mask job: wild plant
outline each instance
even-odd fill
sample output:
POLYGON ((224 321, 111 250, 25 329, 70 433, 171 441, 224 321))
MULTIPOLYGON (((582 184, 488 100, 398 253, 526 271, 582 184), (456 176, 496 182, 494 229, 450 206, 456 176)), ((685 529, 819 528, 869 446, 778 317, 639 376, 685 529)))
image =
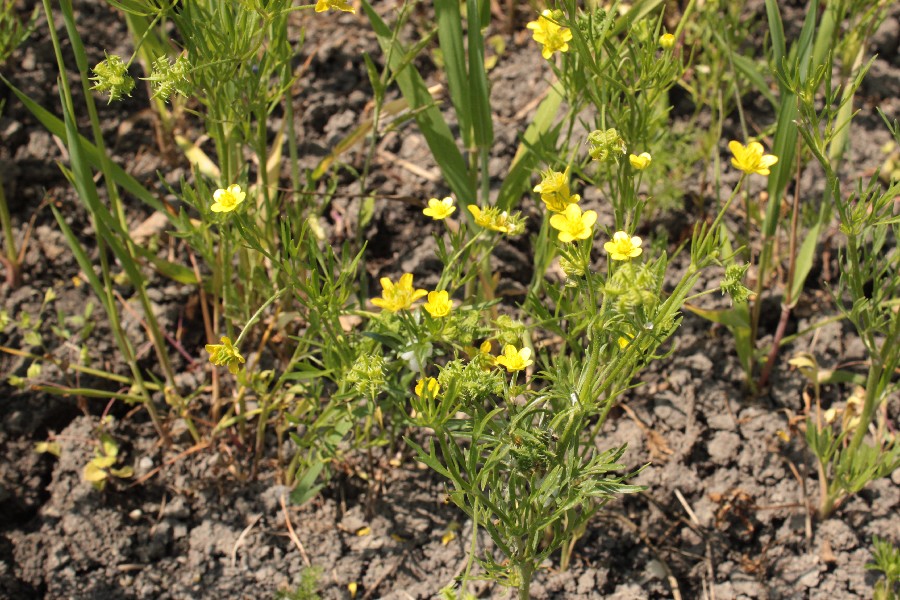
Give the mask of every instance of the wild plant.
MULTIPOLYGON (((416 3, 400 2, 390 25, 368 0, 358 2, 384 56, 364 58, 374 97, 373 112, 312 171, 300 173, 292 101, 299 91, 290 14, 307 9, 327 18, 356 6, 344 0, 294 6, 289 0, 109 0, 123 14, 136 44, 131 57, 108 55, 91 67, 69 0, 42 1, 48 22, 61 15, 82 87, 84 105, 77 107, 58 33, 50 29, 60 73, 60 119, 11 86, 13 93, 68 149, 69 163, 61 166, 97 234, 97 253, 73 231, 60 207, 50 207, 100 307, 129 372, 111 373, 33 352, 32 361, 103 378, 116 390, 56 386, 59 393, 138 404, 145 409, 164 447, 204 449, 234 441, 249 451, 228 454, 228 471, 239 481, 273 470, 302 504, 340 472, 366 482, 370 510, 394 456, 409 449, 445 481, 447 497, 473 520, 468 565, 452 595, 466 595, 465 582, 479 576, 516 588, 523 599, 541 563, 557 551, 564 569, 595 513, 617 497, 643 489, 629 481, 642 469, 603 437, 606 418, 648 364, 667 355, 684 306, 702 295, 725 291, 734 299, 733 310, 701 313, 732 328, 748 378, 757 367, 758 306, 778 263, 774 240, 784 220, 779 210, 791 175, 807 150, 827 170, 826 194, 799 248, 801 212, 794 196, 784 305, 790 312, 809 272, 816 242, 833 204, 848 237, 841 288, 834 293, 871 352, 869 381, 856 427, 838 430, 810 422, 806 432, 822 466, 824 514, 870 479, 893 469, 898 453, 884 426, 865 436, 895 384, 897 319, 889 294, 896 292, 896 222, 888 200, 898 190, 860 185, 855 196, 842 196, 836 172, 861 75, 862 38, 838 34, 836 24, 849 14, 871 31, 882 7, 835 2, 816 29, 816 2, 798 41, 787 51, 776 2, 767 3, 779 97, 762 92, 779 108, 773 146, 748 134, 727 144, 741 177, 728 196, 678 244, 689 263, 677 274, 665 243, 642 232, 648 214, 677 193, 669 178, 722 143, 717 132, 682 154, 687 139, 670 128, 672 88, 687 84, 699 30, 712 14, 690 2, 670 33, 659 0, 585 11, 569 0, 535 14, 526 26, 553 76, 503 178, 492 181, 488 169, 495 141, 485 54, 490 2, 436 1, 433 21, 413 43, 402 42, 416 3), (421 219, 432 218, 440 270, 436 284, 420 288, 415 274, 394 271, 369 285, 364 230, 378 196, 370 181, 373 153, 382 134, 414 125, 425 139, 450 193, 424 201, 421 219), (140 92, 155 109, 161 148, 178 148, 192 172, 180 181, 143 185, 113 161, 102 134, 95 97, 113 102, 140 92), (360 199, 355 235, 341 245, 330 243, 320 217, 335 193, 340 156, 365 141, 357 176, 360 199), (191 287, 198 299, 200 334, 184 343, 162 327, 148 289, 162 278, 191 287), (529 235, 535 273, 518 307, 498 296, 490 256, 508 239, 529 235), (133 197, 166 219, 166 232, 181 245, 183 260, 165 257, 129 231, 125 203, 133 197), (726 217, 741 202, 762 229, 755 293, 743 285, 752 257, 743 254, 757 231, 729 232, 726 217), (435 42, 440 50, 449 101, 441 106, 414 63, 435 42), (854 61, 838 87, 830 84, 834 55, 825 51, 833 41, 854 61), (765 177, 770 199, 764 220, 745 191, 765 177), (123 306, 140 306, 142 336, 130 335, 121 321, 123 306), (726 271, 722 285, 696 291, 702 271, 715 265, 726 271), (530 190, 540 223, 528 223, 521 207, 530 190), (191 140, 175 132, 182 118, 204 131, 191 140), (140 360, 136 346, 149 340, 154 360, 140 360), (495 550, 478 549, 479 531, 488 533, 495 550), (86 113, 91 131, 84 135, 77 125, 86 113), (199 381, 184 372, 208 367, 199 381), (825 110, 814 107, 825 89, 825 110)), ((709 100, 717 79, 734 70, 726 95, 715 98, 720 122, 739 91, 738 75, 756 87, 767 81, 749 60, 724 50, 736 40, 717 36, 708 78, 688 90, 699 103, 709 100)), ((129 474, 109 433, 99 428, 97 451, 85 478, 98 486, 129 474)), ((312 574, 295 594, 316 595, 312 574)), ((37 383, 35 372, 17 383, 37 383)))
MULTIPOLYGON (((836 170, 843 159, 847 144, 855 94, 867 69, 865 60, 866 40, 885 17, 886 4, 861 0, 831 3, 820 11, 820 2, 810 1, 800 36, 789 46, 784 33, 780 9, 776 1, 765 2, 772 50, 769 66, 760 73, 751 63, 731 53, 734 69, 746 77, 752 88, 772 103, 776 113, 776 122, 753 138, 772 136, 771 151, 779 160, 767 167, 765 205, 747 189, 742 189, 740 198, 745 214, 745 231, 733 231, 730 236, 728 265, 734 270, 749 264, 752 294, 733 299, 733 308, 721 310, 693 310, 702 316, 724 325, 733 333, 739 357, 750 391, 758 391, 766 386, 776 365, 780 349, 786 342, 786 333, 791 313, 798 303, 834 210, 834 200, 828 187, 817 202, 812 202, 799 181, 810 155, 803 143, 796 123, 803 103, 819 98, 830 108, 829 116, 835 135, 829 137, 826 154, 836 170), (781 309, 770 347, 760 347, 760 320, 764 303, 773 294, 780 299, 781 309), (766 81, 771 74, 778 85, 778 95, 771 94, 766 81), (789 187, 793 195, 788 203, 789 187)), ((744 138, 754 143, 744 121, 741 117, 744 138)))
POLYGON ((873 563, 866 563, 866 569, 881 572, 883 576, 875 585, 873 596, 874 600, 896 600, 900 595, 900 551, 890 541, 873 535, 873 563))
MULTIPOLYGON (((859 180, 851 193, 844 192, 828 152, 831 137, 838 134, 826 108, 820 109, 809 99, 800 103, 800 133, 806 145, 825 172, 826 186, 834 201, 841 232, 846 238, 839 255, 841 275, 832 290, 833 299, 844 317, 853 325, 865 347, 868 361, 868 372, 854 402, 848 402, 839 420, 834 411, 823 413, 820 406, 806 422, 806 440, 817 459, 820 488, 819 514, 826 518, 847 497, 858 492, 875 479, 888 476, 900 466, 900 443, 888 424, 884 409, 888 400, 900 387, 896 371, 900 365, 900 349, 896 342, 900 333, 900 312, 897 307, 897 299, 900 294, 900 252, 897 247, 900 231, 900 218, 896 210, 896 198, 900 190, 900 182, 894 180, 887 188, 881 184, 877 174, 868 180, 859 180)), ((885 119, 895 139, 900 139, 900 126, 885 119)))
MULTIPOLYGON (((28 23, 23 23, 16 13, 14 0, 1 0, 0 5, 0 66, 4 66, 16 48, 20 46, 28 37, 34 28, 40 8, 36 6, 28 23)), ((7 272, 7 279, 13 285, 18 284, 21 259, 16 242, 2 177, 0 177, 0 225, 4 238, 4 266, 7 272)), ((4 107, 0 101, 0 116, 4 107)))

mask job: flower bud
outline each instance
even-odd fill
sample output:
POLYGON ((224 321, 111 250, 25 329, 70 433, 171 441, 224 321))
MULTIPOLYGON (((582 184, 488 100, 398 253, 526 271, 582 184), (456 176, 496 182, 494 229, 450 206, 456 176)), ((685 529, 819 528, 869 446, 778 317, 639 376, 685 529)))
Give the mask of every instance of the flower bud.
POLYGON ((133 78, 128 75, 127 67, 122 58, 116 55, 107 55, 105 59, 96 65, 93 69, 95 77, 89 78, 96 83, 91 89, 96 90, 101 93, 109 93, 109 104, 114 100, 119 100, 124 96, 129 96, 135 85, 133 78))

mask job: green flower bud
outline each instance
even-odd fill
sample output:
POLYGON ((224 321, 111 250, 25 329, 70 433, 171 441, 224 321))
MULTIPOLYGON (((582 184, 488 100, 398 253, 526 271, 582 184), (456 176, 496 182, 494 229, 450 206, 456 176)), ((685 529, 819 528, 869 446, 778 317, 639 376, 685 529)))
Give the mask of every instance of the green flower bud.
POLYGON ((151 76, 145 79, 150 80, 153 90, 153 98, 160 98, 164 101, 168 101, 173 94, 178 94, 186 98, 191 95, 193 89, 187 76, 191 73, 192 66, 187 56, 181 55, 176 58, 174 62, 170 63, 168 57, 162 56, 153 62, 151 76))
POLYGON ((357 358, 347 376, 347 381, 353 384, 358 393, 366 397, 374 398, 383 388, 385 383, 384 360, 382 356, 376 355, 362 354, 357 358))
POLYGON ((752 292, 741 283, 749 267, 749 263, 744 265, 736 264, 727 265, 724 278, 720 284, 720 289, 724 295, 726 293, 731 297, 733 302, 742 303, 748 300, 752 292))
POLYGON ((95 76, 89 79, 97 83, 91 89, 96 90, 102 94, 109 94, 108 104, 125 96, 129 96, 135 85, 133 78, 128 75, 127 67, 122 58, 116 55, 107 55, 106 59, 97 64, 93 69, 95 76))
POLYGON ((611 157, 616 160, 619 155, 623 155, 627 152, 625 141, 618 133, 616 129, 612 128, 605 131, 599 130, 592 131, 588 136, 588 142, 590 146, 589 153, 593 159, 602 162, 607 160, 611 157))

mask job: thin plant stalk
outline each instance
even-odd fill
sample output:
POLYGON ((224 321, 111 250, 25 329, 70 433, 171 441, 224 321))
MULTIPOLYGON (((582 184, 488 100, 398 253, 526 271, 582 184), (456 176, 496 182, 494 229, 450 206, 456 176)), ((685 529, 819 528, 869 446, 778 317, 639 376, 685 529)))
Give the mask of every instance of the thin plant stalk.
MULTIPOLYGON (((98 237, 99 253, 105 291, 99 290, 110 322, 111 329, 119 347, 131 371, 135 383, 141 391, 141 398, 161 439, 167 446, 170 442, 168 432, 147 388, 133 352, 133 348, 127 339, 119 319, 116 301, 112 294, 113 289, 105 247, 102 237, 98 237)), ((59 80, 61 95, 66 102, 71 102, 72 96, 62 54, 60 42, 53 24, 54 20, 49 0, 42 0, 45 13, 48 21, 51 25, 49 29, 60 72, 59 80)), ((91 101, 91 93, 89 88, 86 92, 86 103, 95 110, 91 111, 91 121, 96 133, 100 131, 96 110, 91 101)), ((103 148, 101 135, 96 140, 104 165, 108 164, 108 159, 103 148)), ((71 15, 71 5, 67 0, 63 0, 64 10, 68 8, 71 15)), ((80 43, 76 49, 76 57, 80 52, 82 59, 84 55, 80 43)), ((115 186, 109 185, 111 199, 115 194, 115 186)), ((97 217, 92 214, 92 219, 97 227, 97 217)), ((78 140, 72 139, 69 144, 78 144, 78 140)), ((57 219, 63 223, 61 216, 57 219)), ((153 313, 148 311, 149 318, 153 313)), ((66 19, 67 25, 70 19, 66 19)), ((111 177, 105 180, 111 181, 111 177)))
POLYGON ((10 279, 13 285, 17 285, 20 273, 20 267, 13 229, 2 179, 0 177, 0 224, 2 228, 4 236, 4 244, 7 262, 7 268, 11 271, 10 279))

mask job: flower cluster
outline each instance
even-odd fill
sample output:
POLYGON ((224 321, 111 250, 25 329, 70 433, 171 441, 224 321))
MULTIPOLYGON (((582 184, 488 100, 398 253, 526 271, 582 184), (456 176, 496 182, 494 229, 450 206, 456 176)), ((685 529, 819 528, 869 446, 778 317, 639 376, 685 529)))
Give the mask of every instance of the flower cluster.
POLYGON ((548 9, 543 11, 536 21, 529 22, 526 27, 534 32, 533 39, 543 46, 542 51, 543 58, 549 60, 555 52, 567 52, 569 48, 568 44, 573 38, 572 32, 568 28, 560 26, 559 22, 563 15, 561 11, 552 11, 548 9))
MULTIPOLYGON (((550 218, 550 226, 558 231, 558 241, 565 243, 593 238, 593 227, 599 217, 594 210, 583 211, 579 204, 581 197, 576 194, 571 194, 568 179, 569 168, 563 172, 551 170, 543 172, 540 184, 534 187, 533 191, 539 193, 542 201, 550 212, 554 213, 550 218)), ((641 245, 642 241, 639 237, 633 237, 622 231, 615 233, 612 241, 606 243, 604 247, 613 260, 629 260, 638 256, 642 253, 641 245)), ((624 152, 624 141, 613 128, 605 132, 595 131, 589 141, 598 147, 604 146, 606 155, 610 152, 624 152)), ((632 167, 637 170, 644 170, 650 165, 651 155, 645 152, 638 155, 629 156, 632 167)), ((561 258, 561 266, 568 277, 584 275, 584 269, 568 259, 561 258)))
POLYGON ((546 205, 547 209, 553 212, 564 212, 569 205, 580 201, 580 196, 576 194, 572 195, 569 188, 568 180, 569 168, 561 173, 551 169, 543 173, 541 183, 534 187, 533 191, 539 193, 542 201, 546 205))
POLYGON ((575 240, 588 239, 593 236, 593 226, 597 219, 597 214, 594 210, 582 211, 578 203, 582 200, 579 195, 570 193, 568 178, 569 168, 562 172, 550 170, 543 173, 541 183, 533 188, 534 192, 540 193, 541 198, 548 210, 554 213, 550 219, 550 226, 559 231, 558 238, 561 242, 568 243, 575 240))
POLYGON ((396 284, 386 277, 381 277, 380 282, 383 289, 381 298, 372 298, 372 304, 384 310, 394 313, 412 308, 413 304, 420 299, 427 296, 427 300, 423 307, 433 318, 442 318, 451 314, 453 304, 446 289, 429 292, 424 289, 413 289, 413 276, 410 272, 402 275, 396 284))

